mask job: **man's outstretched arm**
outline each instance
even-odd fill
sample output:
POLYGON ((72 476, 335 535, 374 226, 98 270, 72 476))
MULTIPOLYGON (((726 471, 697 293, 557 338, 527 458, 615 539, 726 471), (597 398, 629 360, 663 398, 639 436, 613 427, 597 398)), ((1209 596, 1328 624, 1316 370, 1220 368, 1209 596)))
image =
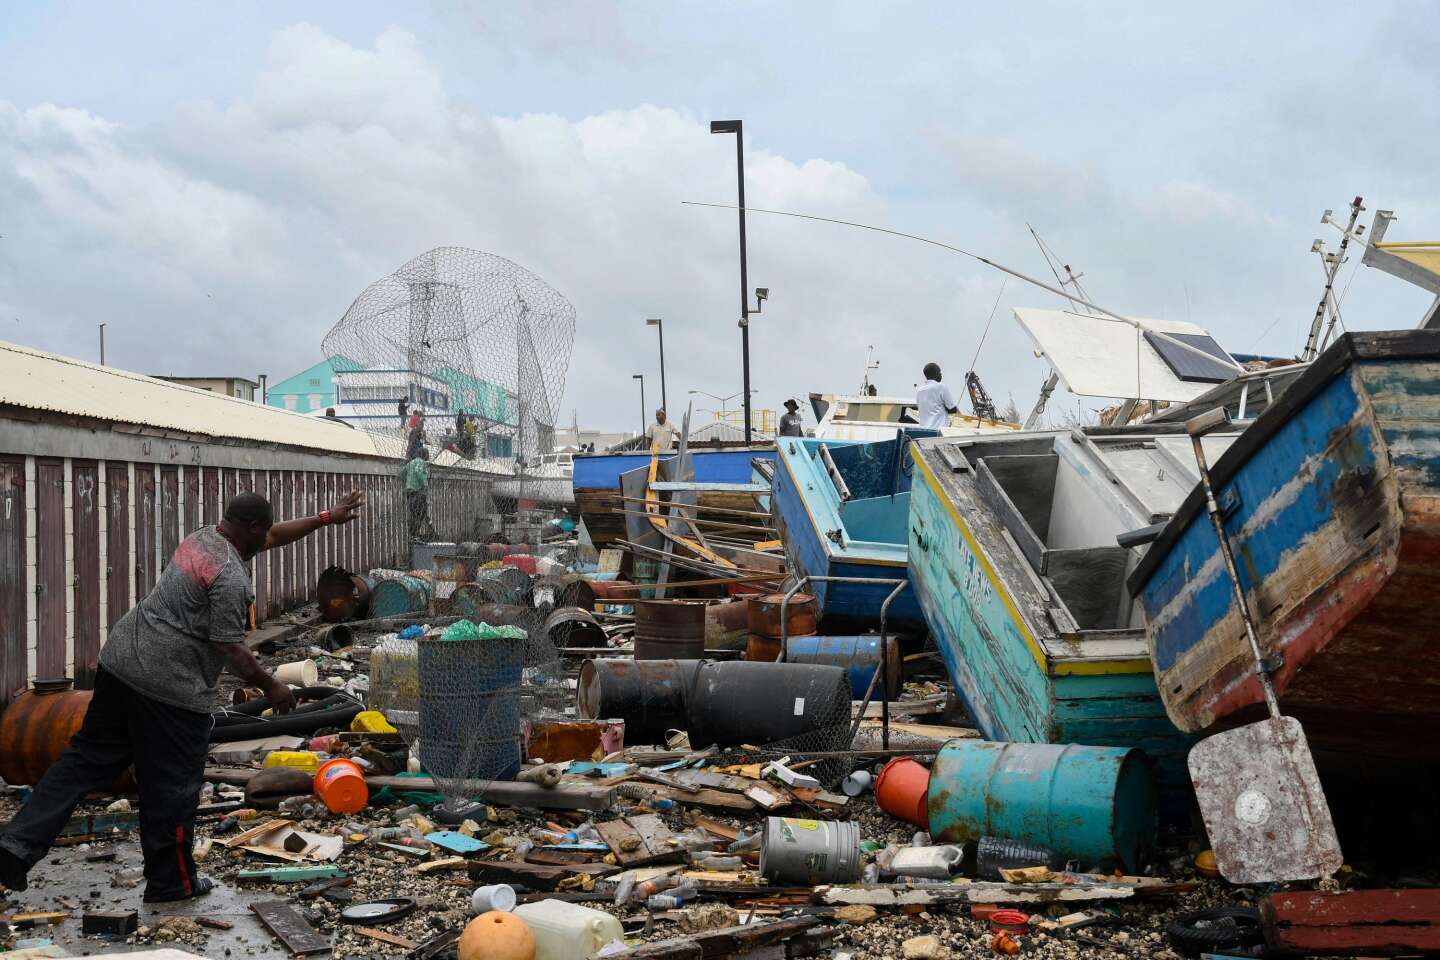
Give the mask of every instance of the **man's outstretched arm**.
MULTIPOLYGON (((308 517, 276 522, 271 526, 263 549, 274 549, 301 539, 326 525, 320 516, 308 517)), ((328 512, 331 524, 345 524, 357 518, 361 509, 365 504, 365 497, 358 491, 352 490, 335 506, 330 508, 328 512)))

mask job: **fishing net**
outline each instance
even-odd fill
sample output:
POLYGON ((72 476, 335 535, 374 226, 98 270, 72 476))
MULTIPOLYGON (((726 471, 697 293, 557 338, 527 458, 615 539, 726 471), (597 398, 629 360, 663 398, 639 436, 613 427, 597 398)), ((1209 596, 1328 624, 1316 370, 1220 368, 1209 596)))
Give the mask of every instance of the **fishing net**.
MULTIPOLYGON (((323 350, 335 371, 338 417, 371 434, 382 453, 410 462, 423 449, 434 465, 468 467, 484 473, 493 481, 473 493, 459 528, 436 530, 428 509, 428 498, 406 483, 406 518, 411 538, 424 541, 473 539, 532 544, 554 513, 532 506, 563 503, 570 499, 570 479, 553 454, 555 427, 575 335, 576 311, 564 297, 534 274, 499 256, 465 248, 440 247, 421 255, 365 289, 323 339, 323 350)), ((444 522, 456 528, 452 510, 444 522)))

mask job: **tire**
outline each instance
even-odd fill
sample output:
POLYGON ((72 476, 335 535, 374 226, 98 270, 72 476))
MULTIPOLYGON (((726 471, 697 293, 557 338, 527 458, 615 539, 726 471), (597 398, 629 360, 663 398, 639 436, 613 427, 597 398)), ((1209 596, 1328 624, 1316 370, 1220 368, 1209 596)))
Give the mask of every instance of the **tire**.
POLYGON ((1185 957, 1198 957, 1202 953, 1228 949, 1250 947, 1263 943, 1263 933, 1259 911, 1248 907, 1218 907, 1181 915, 1167 925, 1166 932, 1173 947, 1185 957))

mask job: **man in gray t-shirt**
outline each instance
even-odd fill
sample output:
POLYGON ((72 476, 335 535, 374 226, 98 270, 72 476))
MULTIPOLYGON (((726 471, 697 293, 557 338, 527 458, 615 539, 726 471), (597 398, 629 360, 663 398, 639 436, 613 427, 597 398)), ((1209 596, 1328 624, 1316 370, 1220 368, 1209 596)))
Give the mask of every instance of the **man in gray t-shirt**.
POLYGON ((101 652, 92 698, 81 727, 67 749, 42 778, 21 810, 0 834, 0 886, 24 891, 27 871, 44 856, 84 794, 110 784, 132 764, 139 787, 141 843, 145 861, 146 903, 182 900, 209 892, 212 881, 197 874, 192 854, 194 817, 202 784, 218 676, 226 666, 248 684, 262 688, 275 712, 286 713, 295 703, 290 689, 261 668, 244 642, 248 611, 255 597, 246 565, 259 551, 289 544, 328 524, 351 522, 365 502, 354 490, 335 507, 314 517, 274 523, 269 502, 255 493, 242 493, 230 501, 219 526, 203 528, 182 541, 152 591, 115 623, 101 652))

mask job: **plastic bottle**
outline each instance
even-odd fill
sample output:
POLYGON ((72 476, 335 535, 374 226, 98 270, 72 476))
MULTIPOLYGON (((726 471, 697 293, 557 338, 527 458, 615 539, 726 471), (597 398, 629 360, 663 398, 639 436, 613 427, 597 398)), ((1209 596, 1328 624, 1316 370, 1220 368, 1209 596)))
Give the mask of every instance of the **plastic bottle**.
POLYGON ((576 829, 575 833, 579 842, 586 843, 602 844, 606 842, 592 823, 586 822, 576 829))
POLYGON ((636 809, 658 812, 668 811, 674 808, 675 802, 670 799, 657 797, 644 800, 636 804, 636 809))
POLYGON ((646 908, 652 911, 675 909, 683 905, 684 901, 683 899, 670 894, 657 894, 646 899, 646 908))
POLYGON ((744 869, 744 860, 738 856, 730 856, 712 855, 698 857, 692 854, 691 863, 700 869, 727 872, 738 872, 744 869))
POLYGON ((762 842, 762 834, 758 831, 748 835, 743 835, 727 846, 726 852, 732 854, 741 854, 759 850, 762 842))
POLYGON ((623 906, 629 902, 632 897, 635 886, 635 881, 632 873, 627 872, 618 883, 613 902, 617 906, 623 906))
POLYGON ((282 800, 277 807, 278 813, 299 819, 313 819, 322 815, 324 809, 323 805, 315 803, 310 796, 293 796, 282 800))
POLYGON ((911 847, 927 847, 931 845, 931 837, 929 833, 925 831, 918 831, 912 836, 911 847))
POLYGON ((412 804, 395 810, 392 814, 392 819, 398 822, 410 816, 420 813, 422 808, 416 804, 412 804))
POLYGON ((693 828, 683 833, 676 835, 674 839, 678 841, 687 851, 714 851, 715 840, 701 828, 693 828))

